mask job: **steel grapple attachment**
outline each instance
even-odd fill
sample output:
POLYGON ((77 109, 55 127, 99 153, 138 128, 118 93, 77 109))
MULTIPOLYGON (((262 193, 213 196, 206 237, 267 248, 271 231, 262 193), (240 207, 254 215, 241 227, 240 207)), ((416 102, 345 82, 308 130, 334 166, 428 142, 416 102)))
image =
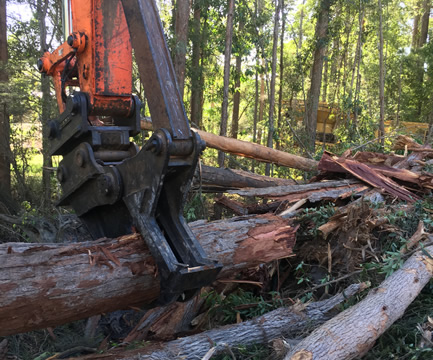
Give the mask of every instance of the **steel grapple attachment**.
MULTIPOLYGON (((191 293, 214 280, 221 268, 219 264, 209 259, 187 225, 183 216, 183 209, 195 167, 204 145, 199 136, 192 132, 191 145, 185 146, 185 140, 179 141, 173 140, 168 130, 162 129, 156 131, 138 153, 135 144, 129 142, 129 134, 136 132, 136 113, 129 119, 123 119, 121 122, 130 126, 89 126, 85 111, 76 111, 71 109, 70 115, 62 114, 59 119, 53 121, 58 130, 51 143, 53 153, 65 156, 58 167, 57 176, 63 188, 63 195, 58 204, 72 206, 95 239, 103 237, 116 237, 131 232, 133 225, 141 233, 155 260, 161 281, 161 292, 160 303, 167 303, 176 300, 183 293, 191 293)), ((74 95, 86 104, 82 94, 78 93, 74 95)), ((137 110, 140 103, 136 98, 137 110)))
POLYGON ((66 13, 71 15, 72 23, 68 22, 68 40, 51 53, 46 52, 37 64, 40 71, 53 77, 60 114, 58 118, 49 122, 50 154, 63 156, 56 175, 64 191, 58 205, 70 205, 86 225, 94 238, 120 236, 131 232, 134 226, 141 233, 155 260, 161 281, 161 302, 166 303, 175 300, 183 293, 191 293, 214 280, 221 268, 219 264, 208 258, 183 218, 183 209, 198 158, 204 147, 204 142, 190 129, 156 6, 154 0, 67 0, 66 13), (154 127, 154 133, 140 151, 129 139, 140 132, 140 101, 132 93, 132 47, 154 127), (67 87, 81 90, 67 97, 67 87))

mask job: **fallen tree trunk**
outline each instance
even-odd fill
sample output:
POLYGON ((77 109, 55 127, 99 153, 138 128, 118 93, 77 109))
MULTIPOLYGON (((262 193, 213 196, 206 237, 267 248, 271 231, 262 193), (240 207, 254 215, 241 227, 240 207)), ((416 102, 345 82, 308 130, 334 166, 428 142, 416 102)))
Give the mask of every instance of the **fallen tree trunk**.
POLYGON ((236 194, 242 196, 251 196, 274 198, 272 197, 279 198, 288 195, 299 193, 307 193, 315 190, 322 191, 326 191, 327 189, 338 188, 347 188, 354 184, 358 185, 362 183, 358 180, 354 179, 349 179, 345 180, 341 180, 327 181, 317 182, 306 184, 292 185, 288 185, 269 187, 261 189, 251 189, 231 190, 227 192, 231 194, 236 194))
POLYGON ((428 254, 433 254, 433 246, 427 246, 424 251, 418 251, 407 260, 401 269, 395 272, 389 277, 377 288, 373 289, 365 299, 331 319, 298 344, 285 358, 285 360, 297 360, 301 359, 316 360, 344 360, 362 356, 373 346, 377 338, 381 335, 397 320, 403 315, 406 309, 429 281, 433 274, 433 258, 428 254))
MULTIPOLYGON (((279 212, 280 216, 287 213, 286 206, 292 203, 302 201, 302 203, 298 208, 305 204, 307 202, 314 203, 319 201, 328 200, 344 199, 364 192, 369 189, 369 187, 358 183, 353 185, 346 185, 329 190, 327 186, 325 189, 306 190, 303 192, 294 192, 291 194, 277 197, 273 196, 269 197, 276 200, 265 204, 259 204, 247 205, 235 200, 222 196, 216 199, 216 203, 221 205, 231 210, 236 215, 261 214, 269 212, 279 212), (285 210, 282 213, 281 210, 285 210)), ((250 191, 254 194, 254 189, 245 190, 250 191)), ((272 192, 274 188, 267 188, 272 192)))
MULTIPOLYGON (((50 327, 98 314, 128 307, 152 303, 159 296, 159 278, 152 258, 143 241, 137 233, 117 239, 102 239, 98 241, 65 245, 61 244, 9 243, 0 244, 0 336, 8 335, 43 328, 50 327)), ((218 278, 226 278, 236 274, 241 270, 266 262, 292 255, 296 230, 288 221, 276 216, 267 216, 245 217, 212 222, 199 221, 190 226, 209 256, 225 265, 218 278)))
POLYGON ((203 165, 198 168, 194 178, 193 186, 196 188, 202 186, 204 191, 225 191, 231 189, 236 189, 249 187, 258 188, 263 188, 271 186, 290 185, 296 184, 293 180, 268 177, 244 171, 225 168, 217 168, 203 165))
POLYGON ((189 360, 196 359, 202 359, 213 347, 217 350, 223 350, 227 347, 231 347, 239 345, 245 346, 253 344, 265 344, 274 339, 297 332, 324 321, 330 316, 329 312, 348 298, 367 288, 368 284, 362 283, 350 285, 344 292, 326 300, 305 305, 300 303, 290 307, 282 307, 257 318, 234 325, 230 325, 208 331, 195 335, 182 338, 154 347, 148 347, 131 351, 116 352, 104 354, 104 358, 152 360, 179 359, 189 360))
MULTIPOLYGON (((270 148, 257 144, 231 138, 216 135, 196 129, 194 129, 206 143, 207 147, 213 148, 219 150, 229 153, 253 159, 264 162, 273 163, 277 165, 307 171, 313 171, 317 170, 317 161, 270 148)), ((152 130, 152 123, 147 118, 141 119, 141 128, 144 130, 152 130)))

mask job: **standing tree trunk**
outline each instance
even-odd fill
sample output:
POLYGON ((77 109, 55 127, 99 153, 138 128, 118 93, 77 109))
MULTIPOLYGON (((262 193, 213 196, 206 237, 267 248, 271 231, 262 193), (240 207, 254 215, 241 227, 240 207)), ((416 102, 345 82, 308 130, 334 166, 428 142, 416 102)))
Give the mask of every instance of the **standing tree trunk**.
POLYGON ((323 80, 321 97, 323 102, 326 102, 327 100, 328 79, 328 63, 329 65, 328 58, 329 54, 328 56, 329 49, 327 48, 326 48, 324 57, 325 55, 323 74, 323 80))
POLYGON ((362 55, 362 47, 360 50, 359 56, 359 60, 357 66, 357 70, 356 85, 354 97, 355 104, 354 115, 353 125, 356 131, 358 123, 359 98, 361 83, 360 66, 362 55))
POLYGON ((415 7, 415 14, 413 22, 412 41, 411 46, 412 50, 417 48, 418 47, 419 39, 419 26, 420 14, 419 10, 421 5, 421 0, 418 0, 415 7))
POLYGON ((305 119, 305 128, 307 135, 307 139, 306 144, 307 148, 311 153, 315 153, 315 144, 317 120, 317 116, 322 76, 323 64, 326 47, 331 0, 320 0, 320 9, 315 32, 316 43, 313 64, 311 74, 311 84, 308 96, 305 119))
POLYGON ((299 52, 302 48, 303 38, 303 25, 304 11, 304 7, 306 0, 303 0, 302 2, 300 15, 299 26, 299 33, 298 46, 298 50, 299 52))
POLYGON ((201 70, 200 66, 201 38, 200 34, 201 32, 201 11, 200 7, 199 0, 196 0, 194 4, 194 15, 192 31, 192 40, 193 46, 192 59, 191 82, 191 94, 190 107, 191 109, 190 120, 192 124, 200 128, 201 127, 200 120, 200 109, 201 95, 200 86, 201 70))
MULTIPOLYGON (((228 6, 227 19, 226 33, 225 44, 225 54, 224 71, 223 98, 221 114, 220 133, 221 136, 227 136, 228 105, 229 82, 230 72, 231 46, 232 45, 233 27, 234 1, 235 0, 229 0, 228 6)), ((224 166, 225 155, 221 150, 218 154, 218 164, 220 168, 224 166)))
MULTIPOLYGON (((7 110, 7 102, 5 96, 2 96, 0 101, 0 212, 4 212, 1 206, 1 203, 6 202, 3 198, 9 197, 11 192, 10 158, 9 157, 10 151, 9 136, 10 132, 9 127, 9 118, 7 110)), ((8 80, 8 75, 6 67, 8 58, 7 47, 6 4, 6 0, 0 0, 0 92, 5 93, 6 91, 8 80)), ((8 208, 10 207, 6 204, 3 204, 8 208)))
POLYGON ((354 18, 350 8, 347 11, 347 15, 345 23, 346 23, 345 30, 346 39, 343 51, 343 59, 342 63, 343 73, 342 83, 343 87, 343 98, 347 97, 346 96, 347 85, 348 69, 347 71, 348 65, 348 57, 350 40, 351 32, 352 27, 354 22, 354 18))
POLYGON ((421 47, 426 44, 427 40, 429 26, 429 22, 431 6, 431 0, 424 0, 423 5, 423 13, 421 21, 421 26, 418 47, 421 47))
POLYGON ((385 84, 384 78, 385 68, 383 56, 383 42, 384 44, 383 35, 382 8, 381 0, 378 0, 379 14, 379 96, 380 110, 379 133, 379 138, 381 138, 380 142, 383 147, 384 143, 384 136, 385 132, 384 123, 385 112, 384 91, 384 82, 385 84))
POLYGON ((398 127, 400 123, 400 108, 401 104, 402 84, 402 76, 403 64, 403 60, 401 57, 399 60, 400 64, 399 69, 398 91, 397 110, 396 115, 395 126, 398 127))
MULTIPOLYGON (((273 148, 274 126, 274 119, 275 97, 275 89, 276 73, 277 51, 278 42, 279 22, 280 3, 279 0, 275 0, 275 9, 274 22, 273 41, 272 58, 271 73, 270 94, 269 105, 269 126, 267 144, 268 148, 273 148)), ((270 165, 271 164, 267 163, 265 169, 265 175, 268 176, 270 175, 270 165)))
MULTIPOLYGON (((237 139, 239 126, 239 118, 240 100, 241 96, 240 92, 241 80, 241 74, 242 56, 239 50, 239 52, 236 56, 235 82, 235 90, 233 100, 232 124, 231 127, 231 137, 237 139)), ((238 26, 239 36, 242 34, 244 27, 243 21, 240 21, 238 26)))
POLYGON ((279 151, 281 147, 281 136, 282 114, 283 85, 284 79, 284 40, 286 20, 286 15, 284 9, 285 3, 284 5, 284 0, 281 0, 281 6, 282 25, 280 41, 280 66, 279 73, 280 81, 279 88, 278 111, 278 121, 277 125, 278 133, 276 146, 279 151))
MULTIPOLYGON (((257 143, 257 125, 258 121, 259 101, 259 51, 258 51, 256 53, 255 82, 255 96, 254 107, 253 128, 253 143, 257 143)), ((253 159, 251 167, 251 170, 254 174, 255 170, 255 162, 253 159)), ((255 2, 255 15, 257 18, 257 0, 255 2)))
MULTIPOLYGON (((421 20, 421 27, 418 39, 417 48, 421 48, 426 44, 429 26, 429 22, 431 6, 431 0, 423 0, 423 12, 421 20)), ((418 115, 421 116, 423 108, 424 103, 428 102, 428 98, 424 94, 423 88, 424 86, 424 65, 425 61, 421 56, 419 53, 417 61, 418 65, 417 64, 418 69, 417 71, 418 81, 417 81, 421 90, 421 96, 418 97, 418 115)))
POLYGON ((330 87, 329 104, 333 105, 338 87, 340 75, 339 65, 340 59, 340 35, 338 34, 334 39, 333 44, 331 64, 330 77, 331 82, 330 87))
POLYGON ((175 28, 175 32, 176 44, 174 58, 174 66, 179 90, 182 100, 184 95, 185 68, 188 36, 188 28, 190 8, 189 0, 177 0, 176 7, 175 28))
MULTIPOLYGON (((360 84, 360 66, 362 55, 362 41, 363 25, 365 12, 362 8, 362 2, 360 2, 359 13, 358 19, 359 21, 358 37, 356 51, 353 68, 352 82, 350 90, 350 96, 353 100, 354 108, 354 116, 353 123, 351 128, 352 138, 357 132, 358 108, 356 100, 358 95, 360 84), (355 78, 355 92, 353 98, 352 95, 352 87, 355 78), (355 70, 356 72, 356 79, 355 76, 355 70)), ((350 114, 348 114, 348 120, 350 120, 350 114)))
POLYGON ((260 144, 262 143, 262 129, 260 125, 262 123, 264 115, 265 101, 266 97, 265 92, 265 77, 264 75, 265 63, 263 58, 261 58, 261 70, 262 70, 260 74, 260 97, 259 110, 258 127, 259 125, 257 132, 257 143, 260 144))
MULTIPOLYGON (((50 90, 50 78, 42 74, 41 75, 42 110, 41 114, 43 147, 43 171, 42 175, 43 197, 43 209, 49 209, 51 205, 51 171, 47 169, 52 167, 52 162, 51 157, 48 152, 48 136, 49 130, 48 125, 48 121, 51 115, 51 105, 50 101, 51 97, 50 90)), ((42 57, 44 52, 48 50, 47 41, 47 28, 45 23, 48 9, 48 0, 38 0, 36 4, 36 9, 38 21, 40 40, 40 53, 42 57)))

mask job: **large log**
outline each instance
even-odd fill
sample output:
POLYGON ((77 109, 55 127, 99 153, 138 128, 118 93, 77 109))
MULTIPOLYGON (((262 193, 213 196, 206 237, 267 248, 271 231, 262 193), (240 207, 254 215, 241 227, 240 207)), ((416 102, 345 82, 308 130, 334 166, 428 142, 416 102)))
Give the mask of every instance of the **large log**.
MULTIPOLYGON (((208 147, 223 151, 229 153, 253 159, 264 162, 273 163, 277 165, 307 171, 313 171, 317 170, 317 161, 270 148, 261 145, 226 137, 216 135, 196 129, 194 129, 206 143, 208 147)), ((142 118, 141 123, 141 128, 144 130, 152 130, 152 122, 147 118, 142 118)))
POLYGON ((373 346, 377 338, 382 334, 397 320, 403 315, 406 309, 429 281, 433 274, 433 257, 433 246, 428 246, 422 251, 418 251, 407 260, 401 269, 395 272, 378 287, 370 291, 369 295, 357 304, 341 313, 327 322, 302 341, 286 356, 284 360, 298 360, 302 359, 309 360, 346 360, 361 357, 373 346))
MULTIPOLYGON (((50 327, 98 314, 132 306, 151 304, 159 296, 159 278, 152 258, 142 239, 136 233, 119 239, 102 239, 94 242, 76 243, 67 245, 57 244, 8 243, 0 245, 0 336, 8 335, 43 328, 50 327)), ((217 260, 225 266, 218 278, 226 278, 236 274, 241 270, 263 263, 292 255, 296 230, 288 221, 276 216, 267 215, 254 217, 250 216, 212 222, 200 221, 192 224, 191 228, 209 256, 217 260)))
POLYGON ((250 197, 255 196, 259 197, 278 198, 287 195, 302 193, 302 194, 316 190, 321 191, 326 191, 330 189, 337 188, 346 188, 351 186, 349 185, 359 185, 361 181, 354 179, 349 179, 345 180, 337 180, 329 181, 317 182, 306 184, 292 185, 288 185, 269 187, 261 189, 251 189, 231 190, 227 192, 231 194, 236 194, 242 196, 250 197))
POLYGON ((237 170, 226 168, 217 168, 203 165, 198 167, 194 178, 193 186, 196 188, 202 186, 204 191, 225 191, 231 189, 236 189, 249 187, 258 188, 263 188, 273 186, 290 185, 294 185, 295 181, 287 179, 282 179, 269 177, 247 172, 242 170, 237 170))

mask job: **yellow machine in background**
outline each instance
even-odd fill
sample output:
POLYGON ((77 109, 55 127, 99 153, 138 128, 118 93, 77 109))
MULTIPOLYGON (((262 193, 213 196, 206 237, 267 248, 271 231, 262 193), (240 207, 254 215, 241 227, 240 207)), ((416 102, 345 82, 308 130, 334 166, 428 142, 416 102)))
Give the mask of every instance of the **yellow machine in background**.
MULTIPOLYGON (((319 102, 317 117, 316 140, 319 144, 323 142, 330 144, 337 142, 335 131, 340 124, 347 115, 342 113, 341 109, 335 105, 329 104, 325 102, 319 102)), ((424 140, 427 135, 429 127, 429 123, 411 122, 400 122, 398 128, 405 134, 409 136, 422 137, 424 140)), ((305 110, 305 105, 303 100, 293 100, 291 108, 294 114, 296 120, 302 122, 305 110)), ((390 133, 395 127, 395 121, 392 119, 385 122, 385 133, 390 133)), ((350 114, 351 118, 354 114, 350 114)))

